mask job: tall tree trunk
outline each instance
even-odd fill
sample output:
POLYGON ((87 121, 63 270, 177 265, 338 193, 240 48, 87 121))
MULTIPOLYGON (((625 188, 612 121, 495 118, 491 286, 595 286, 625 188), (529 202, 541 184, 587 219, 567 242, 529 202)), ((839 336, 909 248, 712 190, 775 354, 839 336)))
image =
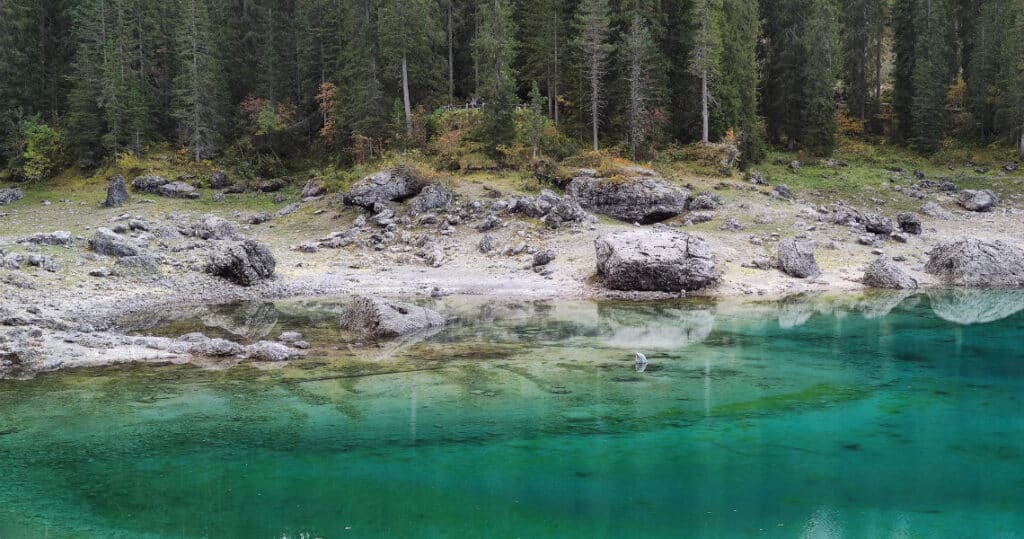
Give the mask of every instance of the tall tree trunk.
POLYGON ((593 69, 591 75, 591 91, 592 127, 593 149, 595 151, 599 150, 598 133, 598 119, 599 97, 599 75, 596 69, 593 69))
POLYGON ((453 6, 454 0, 448 0, 447 22, 448 44, 448 96, 449 106, 453 105, 454 97, 454 59, 453 36, 453 6))
POLYGON ((558 81, 560 76, 559 69, 559 42, 558 27, 556 23, 554 31, 554 78, 553 85, 554 87, 552 92, 553 96, 554 121, 556 128, 559 124, 558 81))
POLYGON ((1021 159, 1024 159, 1024 125, 1022 125, 1021 130, 1019 150, 1019 155, 1021 159))
POLYGON ((402 81, 403 99, 406 128, 406 133, 411 138, 413 129, 412 127, 411 108, 409 92, 408 79, 407 58, 405 52, 403 52, 402 59, 402 81))
POLYGON ((709 142, 709 98, 707 80, 707 70, 705 69, 702 74, 702 101, 701 105, 702 109, 702 142, 706 144, 709 142))

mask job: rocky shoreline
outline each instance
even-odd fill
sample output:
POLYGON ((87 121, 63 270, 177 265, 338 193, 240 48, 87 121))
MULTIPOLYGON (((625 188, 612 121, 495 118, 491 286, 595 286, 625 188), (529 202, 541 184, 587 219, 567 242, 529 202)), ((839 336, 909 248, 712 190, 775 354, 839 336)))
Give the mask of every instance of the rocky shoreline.
MULTIPOLYGON (((145 175, 130 182, 114 176, 96 204, 27 206, 23 190, 3 189, 5 229, 0 241, 0 377, 16 378, 61 368, 129 362, 280 361, 303 355, 303 349, 286 342, 259 342, 246 346, 192 334, 175 339, 126 335, 118 320, 171 306, 322 296, 419 298, 458 295, 545 299, 665 299, 688 295, 765 299, 816 291, 853 291, 868 288, 1024 287, 1024 226, 1014 196, 1001 198, 994 193, 935 186, 917 211, 886 212, 881 206, 865 210, 842 202, 803 201, 784 185, 766 187, 755 180, 720 182, 705 192, 668 181, 649 170, 631 166, 612 178, 583 168, 564 187, 564 196, 547 189, 537 195, 502 193, 488 186, 451 186, 425 180, 404 169, 382 171, 354 184, 346 193, 333 196, 312 180, 298 198, 273 214, 230 210, 197 214, 185 208, 203 193, 198 187, 145 175), (71 207, 76 215, 66 231, 47 228, 71 207), (175 198, 181 209, 155 208, 148 196, 175 198)), ((232 189, 222 173, 209 183, 232 189)), ((223 202, 224 189, 211 192, 223 202)))

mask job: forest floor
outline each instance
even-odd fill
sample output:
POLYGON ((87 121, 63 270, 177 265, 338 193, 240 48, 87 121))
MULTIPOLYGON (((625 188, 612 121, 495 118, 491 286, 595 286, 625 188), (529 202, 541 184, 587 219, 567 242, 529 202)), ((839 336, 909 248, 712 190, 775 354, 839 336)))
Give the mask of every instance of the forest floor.
MULTIPOLYGON (((413 227, 408 232, 432 234, 445 256, 439 268, 425 263, 407 247, 379 250, 357 245, 308 253, 298 251, 297 246, 350 228, 363 211, 342 205, 337 191, 304 203, 300 198, 301 180, 275 193, 228 194, 218 201, 207 187, 196 201, 135 194, 123 208, 103 208, 109 170, 87 177, 70 174, 46 184, 24 185, 25 199, 0 208, 0 250, 52 256, 61 266, 55 273, 32 267, 0 271, 3 314, 59 328, 40 370, 71 364, 105 363, 119 354, 118 321, 126 315, 150 312, 160 306, 308 296, 381 295, 415 300, 433 295, 479 295, 510 298, 655 298, 669 295, 609 292, 596 283, 594 239, 606 233, 637 226, 602 217, 594 224, 550 230, 536 219, 502 215, 502 226, 490 232, 499 250, 485 255, 477 247, 483 235, 469 222, 458 224, 450 235, 437 235, 437 226, 413 227), (278 262, 275 280, 245 289, 201 273, 202 253, 188 247, 188 240, 154 242, 165 261, 157 272, 125 272, 108 278, 89 275, 101 267, 116 269, 112 260, 92 255, 87 246, 97 228, 123 223, 125 215, 161 226, 194 222, 211 213, 233 222, 245 235, 267 243, 278 262), (75 239, 73 247, 21 245, 14 242, 33 233, 69 230, 75 239), (557 257, 544 272, 533 271, 529 251, 506 257, 501 247, 523 244, 534 250, 551 249, 557 257), (84 358, 69 334, 105 332, 107 353, 84 358), (298 210, 258 225, 247 224, 252 214, 273 213, 295 203, 298 210)), ((668 180, 716 195, 723 202, 707 223, 687 224, 689 213, 667 221, 665 225, 701 235, 712 244, 722 275, 720 285, 702 294, 717 297, 775 298, 803 292, 860 290, 864 267, 881 252, 895 258, 924 287, 940 285, 922 270, 930 247, 941 240, 959 235, 1024 243, 1024 171, 1005 169, 1011 159, 1001 154, 963 155, 932 161, 856 146, 837 158, 846 163, 803 163, 798 169, 789 166, 798 156, 779 153, 757 168, 772 186, 755 186, 740 173, 725 178, 691 161, 659 161, 649 164, 668 180), (820 221, 821 209, 839 203, 892 218, 899 212, 918 212, 924 225, 922 235, 874 246, 860 245, 856 230, 820 221), (752 261, 773 257, 778 240, 797 235, 817 241, 820 277, 796 280, 775 269, 754 269, 752 261), (990 213, 967 212, 956 204, 956 195, 937 189, 907 189, 919 181, 914 171, 935 182, 953 182, 958 189, 983 188, 997 192, 1002 202, 990 213), (925 202, 935 202, 949 212, 949 219, 932 218, 918 211, 925 202), (778 184, 786 184, 794 194, 792 201, 772 194, 778 184), (729 218, 740 223, 742 230, 722 229, 729 218)), ((488 207, 499 195, 535 194, 541 185, 518 171, 448 175, 442 181, 457 193, 456 203, 484 202, 488 207)), ((166 359, 166 354, 132 349, 128 355, 135 359, 166 359)), ((173 179, 175 171, 162 164, 156 171, 173 179)))

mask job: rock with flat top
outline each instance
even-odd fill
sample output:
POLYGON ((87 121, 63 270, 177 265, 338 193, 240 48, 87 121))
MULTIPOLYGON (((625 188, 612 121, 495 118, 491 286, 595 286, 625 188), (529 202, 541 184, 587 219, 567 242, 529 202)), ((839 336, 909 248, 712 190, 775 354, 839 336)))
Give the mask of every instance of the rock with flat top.
POLYGON ((991 191, 987 190, 963 190, 960 195, 957 201, 962 207, 970 211, 977 212, 989 212, 993 210, 999 201, 998 197, 991 191))
POLYGON ((684 188, 670 184, 652 172, 633 171, 629 174, 606 178, 600 177, 593 170, 582 170, 566 187, 566 195, 578 202, 581 207, 589 211, 632 223, 649 224, 662 221, 685 212, 690 192, 684 188))
POLYGON ((698 290, 718 283, 719 276, 716 265, 716 258, 709 244, 699 236, 668 230, 633 230, 609 234, 596 238, 597 271, 605 286, 614 290, 676 292, 698 290))
POLYGON ((397 202, 406 200, 415 196, 426 186, 426 182, 410 171, 396 169, 379 172, 364 178, 355 184, 344 196, 343 200, 346 205, 363 207, 369 209, 379 203, 397 202))

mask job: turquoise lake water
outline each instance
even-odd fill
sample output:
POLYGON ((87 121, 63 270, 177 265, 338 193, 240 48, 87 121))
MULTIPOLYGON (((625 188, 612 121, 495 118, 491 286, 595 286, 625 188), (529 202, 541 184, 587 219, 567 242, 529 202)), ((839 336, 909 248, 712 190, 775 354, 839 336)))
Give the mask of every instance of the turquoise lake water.
POLYGON ((25 381, 0 381, 0 537, 291 537, 1023 537, 1024 526, 1024 293, 963 291, 954 293, 803 297, 753 304, 686 301, 641 304, 608 302, 498 302, 453 298, 432 304, 459 317, 458 324, 432 335, 378 346, 361 344, 336 329, 344 302, 292 302, 181 310, 135 322, 142 333, 177 334, 195 330, 248 342, 297 328, 314 345, 309 357, 286 365, 133 366, 52 373, 25 381), (634 372, 633 354, 638 349, 651 360, 645 373, 634 372))

